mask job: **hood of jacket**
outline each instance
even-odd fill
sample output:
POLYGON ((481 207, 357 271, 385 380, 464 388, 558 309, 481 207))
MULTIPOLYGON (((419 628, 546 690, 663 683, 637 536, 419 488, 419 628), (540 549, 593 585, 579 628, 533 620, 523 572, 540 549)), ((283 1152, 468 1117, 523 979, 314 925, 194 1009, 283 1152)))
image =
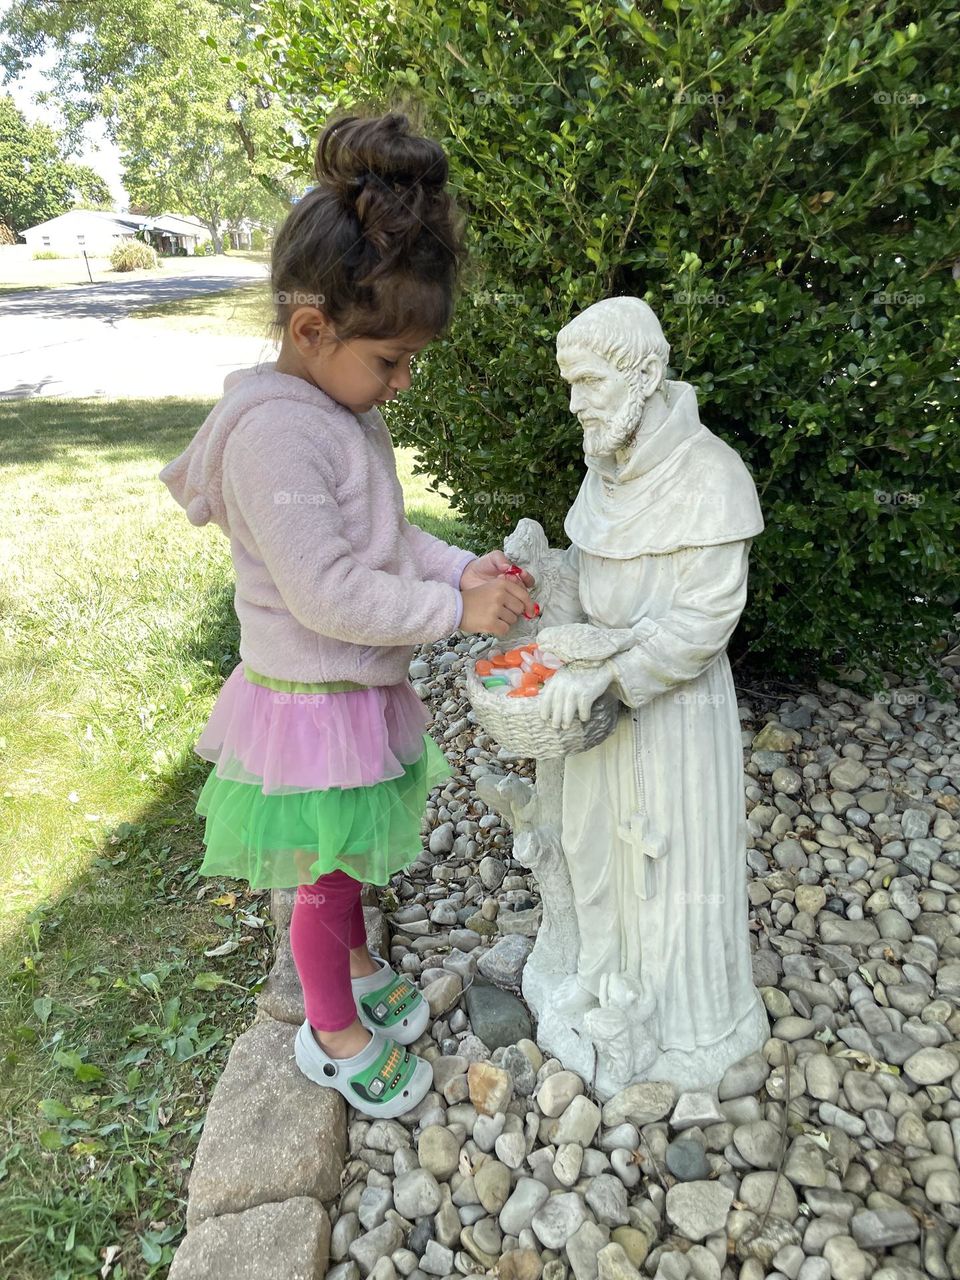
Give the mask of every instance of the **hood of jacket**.
POLYGON ((276 371, 276 361, 270 361, 230 372, 225 378, 222 397, 212 409, 184 451, 164 466, 158 474, 191 523, 200 526, 212 521, 229 536, 230 532, 222 487, 223 452, 228 438, 246 412, 265 401, 278 399, 295 402, 320 410, 333 418, 344 413, 361 420, 367 415, 357 415, 313 384, 297 376, 276 371))

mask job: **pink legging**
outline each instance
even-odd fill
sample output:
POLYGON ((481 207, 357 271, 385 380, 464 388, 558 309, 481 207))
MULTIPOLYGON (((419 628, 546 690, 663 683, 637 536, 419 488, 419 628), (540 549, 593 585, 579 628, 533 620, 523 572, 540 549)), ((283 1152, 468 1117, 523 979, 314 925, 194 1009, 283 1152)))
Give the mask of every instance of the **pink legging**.
POLYGON ((350 979, 350 950, 366 944, 367 936, 361 901, 362 883, 339 869, 320 877, 311 885, 299 884, 289 929, 290 946, 303 991, 306 1017, 311 1026, 319 1030, 336 1031, 350 1025, 358 1017, 350 979))

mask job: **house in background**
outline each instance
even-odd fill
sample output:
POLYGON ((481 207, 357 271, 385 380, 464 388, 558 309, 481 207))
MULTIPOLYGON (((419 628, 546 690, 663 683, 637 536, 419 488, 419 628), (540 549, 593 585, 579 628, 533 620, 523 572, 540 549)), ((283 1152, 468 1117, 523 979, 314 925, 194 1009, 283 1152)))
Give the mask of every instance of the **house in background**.
MULTIPOLYGON (((211 240, 209 228, 198 219, 177 214, 164 213, 160 218, 146 219, 143 228, 159 253, 187 252, 191 254, 196 251, 196 243, 211 240)), ((245 218, 235 223, 229 223, 221 227, 221 233, 224 244, 236 250, 252 249, 254 229, 262 227, 260 223, 245 218)))
POLYGON ((118 241, 134 238, 143 220, 134 215, 77 209, 23 230, 21 236, 34 252, 50 251, 62 256, 81 256, 85 250, 89 256, 108 256, 118 241))
POLYGON ((161 254, 181 253, 194 254, 199 244, 211 239, 209 231, 199 219, 179 214, 167 213, 154 217, 137 214, 75 209, 24 230, 20 235, 34 252, 49 251, 64 256, 81 256, 85 250, 89 256, 108 257, 117 242, 135 238, 138 233, 161 254))
POLYGON ((139 215, 123 215, 130 217, 137 217, 146 238, 160 254, 194 254, 200 242, 212 239, 207 226, 195 217, 170 213, 165 213, 157 217, 143 217, 139 215))
POLYGON ((225 232, 225 239, 229 240, 231 247, 235 249, 251 249, 253 245, 252 236, 255 229, 264 229, 260 223, 245 218, 234 224, 229 224, 225 232))
MULTIPOLYGON (((178 254, 194 255, 200 245, 211 240, 209 228, 197 217, 168 212, 155 216, 139 214, 75 209, 22 231, 21 235, 33 252, 49 251, 62 256, 82 256, 84 250, 91 257, 108 257, 117 241, 135 238, 138 234, 161 255, 178 254)), ((253 230, 262 226, 248 218, 220 229, 224 243, 235 249, 251 249, 253 230)))

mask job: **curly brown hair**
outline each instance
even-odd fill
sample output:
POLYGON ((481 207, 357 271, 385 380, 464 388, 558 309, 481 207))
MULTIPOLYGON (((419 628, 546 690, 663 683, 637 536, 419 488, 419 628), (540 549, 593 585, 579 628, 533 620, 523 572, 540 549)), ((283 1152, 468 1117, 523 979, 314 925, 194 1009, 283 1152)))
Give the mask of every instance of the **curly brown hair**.
POLYGON ((391 111, 378 115, 338 114, 330 118, 318 138, 315 155, 316 184, 289 213, 273 241, 271 277, 275 315, 271 328, 281 337, 298 305, 316 305, 326 316, 340 342, 355 338, 392 338, 411 333, 434 337, 446 330, 453 315, 458 274, 464 257, 465 219, 445 186, 448 176, 448 159, 439 143, 414 131, 405 112, 391 111))

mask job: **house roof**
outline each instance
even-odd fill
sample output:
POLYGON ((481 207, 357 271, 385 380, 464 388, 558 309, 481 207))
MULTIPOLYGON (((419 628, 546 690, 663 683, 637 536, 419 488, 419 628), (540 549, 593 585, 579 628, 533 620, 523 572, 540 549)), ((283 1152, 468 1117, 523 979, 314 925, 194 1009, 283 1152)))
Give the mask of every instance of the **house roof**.
MULTIPOLYGON (((27 231, 34 231, 81 218, 85 220, 92 218, 112 225, 118 231, 125 233, 144 229, 161 231, 168 234, 186 236, 209 236, 209 227, 197 217, 168 211, 154 216, 98 210, 72 209, 58 216, 25 229, 27 231)), ((241 225, 248 228, 261 225, 248 219, 243 219, 241 225)))
POLYGON ((200 220, 185 217, 181 215, 166 213, 144 221, 147 229, 153 229, 175 235, 197 237, 202 234, 209 234, 208 230, 200 220))
POLYGON ((184 215, 177 213, 164 212, 160 217, 159 221, 183 224, 200 231, 208 232, 207 226, 200 219, 190 215, 184 215))
POLYGON ((205 225, 199 219, 170 212, 159 215, 149 216, 131 213, 100 210, 72 209, 54 218, 44 221, 26 229, 32 231, 81 218, 85 220, 90 218, 120 226, 127 230, 138 230, 144 228, 153 228, 179 234, 193 234, 206 230, 205 225))
POLYGON ((50 219, 24 229, 28 231, 34 231, 71 221, 75 221, 79 218, 86 220, 90 218, 111 224, 126 231, 137 230, 145 220, 135 215, 114 213, 109 211, 74 209, 50 219))

